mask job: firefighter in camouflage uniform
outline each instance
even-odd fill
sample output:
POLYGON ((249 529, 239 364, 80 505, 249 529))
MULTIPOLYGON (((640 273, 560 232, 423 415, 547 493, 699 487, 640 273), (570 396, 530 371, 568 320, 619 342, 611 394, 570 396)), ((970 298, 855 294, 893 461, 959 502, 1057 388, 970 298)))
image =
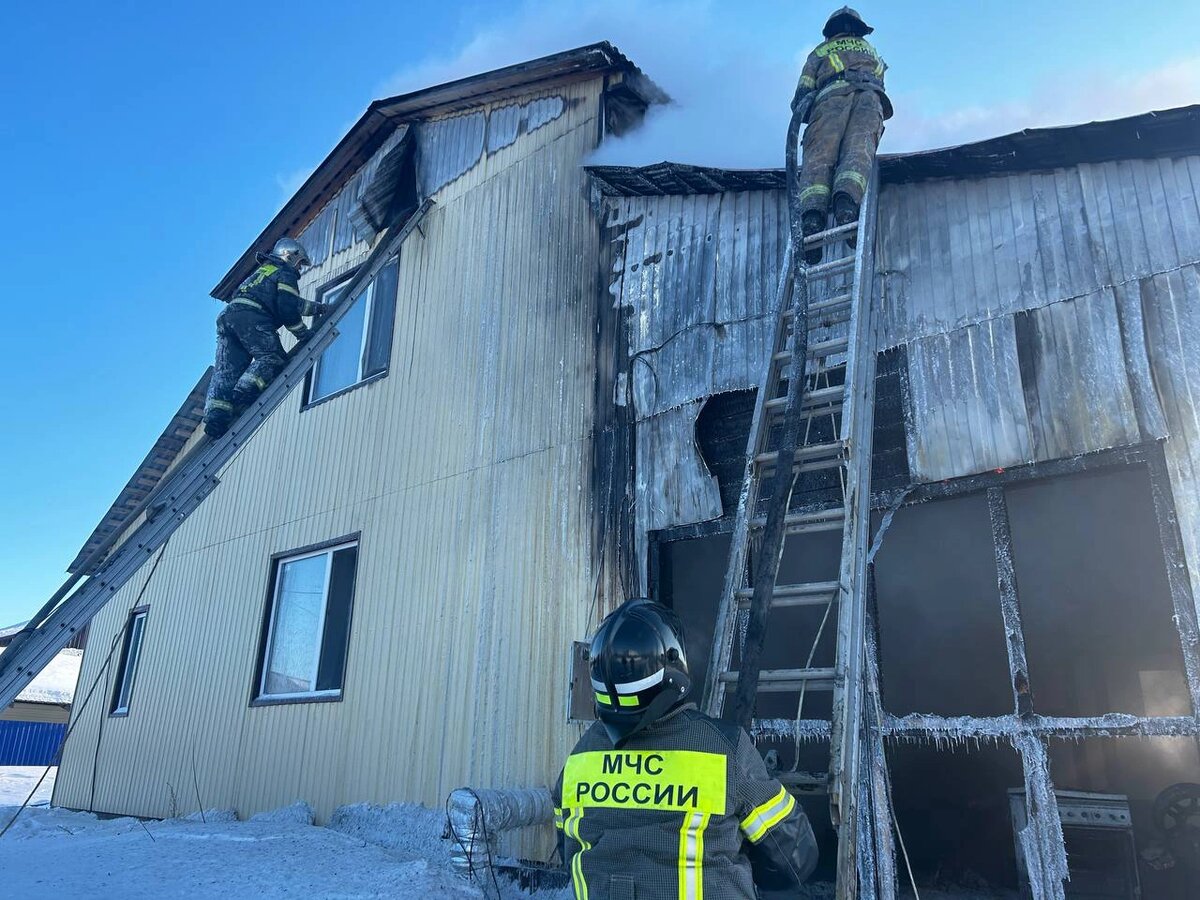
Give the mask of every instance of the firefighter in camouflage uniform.
POLYGON ((286 237, 278 241, 270 254, 255 254, 260 266, 238 287, 234 297, 217 318, 217 347, 215 364, 205 406, 204 425, 206 433, 213 438, 221 436, 233 421, 281 371, 287 361, 277 330, 284 326, 299 340, 305 340, 310 333, 302 317, 325 314, 327 305, 304 300, 299 293, 298 282, 301 267, 311 264, 306 251, 298 241, 286 237))
MULTIPOLYGON (((855 10, 846 6, 832 14, 822 30, 826 40, 814 49, 807 58, 791 108, 807 125, 802 142, 801 191, 802 229, 806 236, 825 229, 831 201, 835 223, 841 225, 856 221, 885 121, 892 116, 892 107, 884 89, 885 62, 865 37, 873 31, 855 10)), ((805 255, 809 265, 820 261, 821 249, 817 246, 805 255)))
POLYGON ((766 769, 748 734, 738 726, 704 716, 686 696, 691 688, 680 622, 671 610, 650 600, 629 600, 602 622, 590 646, 590 672, 598 721, 583 735, 568 759, 553 791, 560 850, 578 900, 746 900, 794 897, 816 864, 817 848, 810 823, 792 795, 766 769))

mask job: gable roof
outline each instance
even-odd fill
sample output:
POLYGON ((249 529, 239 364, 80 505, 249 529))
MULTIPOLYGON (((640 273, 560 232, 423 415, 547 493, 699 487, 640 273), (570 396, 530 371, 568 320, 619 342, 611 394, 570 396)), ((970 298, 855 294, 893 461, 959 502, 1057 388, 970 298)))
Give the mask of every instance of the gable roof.
MULTIPOLYGON (((885 183, 901 183, 948 177, 977 177, 1016 171, 1041 170, 1120 159, 1187 155, 1200 153, 1200 104, 1080 125, 1027 129, 1007 135, 951 147, 904 154, 880 154, 880 174, 885 183)), ((783 169, 723 169, 666 162, 640 167, 606 166, 588 167, 602 193, 615 196, 646 196, 717 193, 726 191, 783 190, 787 186, 783 169)))
POLYGON ((364 164, 399 124, 472 107, 521 89, 550 82, 564 82, 591 77, 600 72, 618 71, 635 75, 639 86, 655 102, 666 97, 631 61, 609 42, 600 42, 370 103, 369 107, 212 290, 212 297, 226 300, 254 266, 254 253, 268 249, 281 237, 298 234, 364 164))

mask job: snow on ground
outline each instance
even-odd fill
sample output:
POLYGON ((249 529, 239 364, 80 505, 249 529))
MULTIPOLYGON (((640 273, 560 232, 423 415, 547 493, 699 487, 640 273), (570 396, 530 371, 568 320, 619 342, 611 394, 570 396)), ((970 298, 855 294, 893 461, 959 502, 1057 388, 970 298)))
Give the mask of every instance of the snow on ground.
MULTIPOLYGON (((30 792, 46 770, 45 766, 0 766, 0 807, 12 806, 17 807, 24 803, 30 792)), ((48 806, 58 768, 52 766, 29 804, 33 806, 48 806)), ((0 829, 8 820, 10 814, 0 814, 0 829)))
MULTIPOLYGON (((43 807, 27 809, 0 842, 0 870, 3 874, 4 895, 34 899, 70 896, 97 898, 222 898, 404 898, 472 900, 496 896, 458 877, 450 867, 448 844, 441 839, 443 813, 408 804, 377 807, 361 804, 336 811, 328 828, 311 826, 311 810, 304 804, 299 804, 238 822, 229 814, 210 812, 205 823, 195 814, 183 819, 140 821, 132 818, 100 819, 93 815, 43 807)), ((503 900, 515 900, 529 896, 501 878, 503 900)), ((560 900, 562 892, 541 892, 537 900, 560 900)), ((0 808, 0 827, 11 818, 13 808, 0 808)), ((16 777, 5 774, 3 785, 16 784, 16 777)), ((0 792, 0 803, 8 803, 13 795, 0 792)))

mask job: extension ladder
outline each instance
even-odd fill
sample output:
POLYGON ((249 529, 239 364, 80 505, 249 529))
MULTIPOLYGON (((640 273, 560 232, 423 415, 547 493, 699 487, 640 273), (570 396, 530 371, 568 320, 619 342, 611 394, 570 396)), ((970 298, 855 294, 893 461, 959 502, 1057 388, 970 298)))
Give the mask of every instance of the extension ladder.
POLYGON ((875 368, 870 301, 877 176, 873 176, 857 222, 803 238, 803 250, 790 240, 777 292, 774 341, 762 375, 748 441, 745 469, 706 681, 704 707, 709 716, 722 717, 731 691, 735 693, 731 717, 744 727, 776 733, 791 729, 799 746, 802 736, 831 739, 828 775, 782 772, 779 778, 796 793, 829 792, 832 821, 839 833, 838 898, 856 896, 856 810, 859 800, 857 776, 862 718, 865 600, 875 368), (821 580, 780 583, 778 575, 785 546, 802 557, 814 535, 841 533, 839 565, 821 580), (794 719, 766 721, 753 719, 758 696, 767 693, 796 697, 794 719), (803 704, 818 692, 832 692, 832 711, 828 720, 805 719, 803 704), (786 635, 787 649, 775 647, 777 659, 787 654, 790 668, 761 668, 769 624, 774 644, 786 635), (814 662, 831 617, 836 624, 834 659, 818 666, 814 662), (822 246, 823 261, 811 266, 794 264, 803 251, 822 246))
MULTIPOLYGON (((337 336, 336 325, 352 306, 351 302, 336 305, 307 341, 294 349, 284 370, 277 376, 219 440, 201 439, 125 521, 133 523, 145 512, 145 519, 124 542, 117 545, 124 531, 120 529, 94 550, 16 636, 0 657, 0 710, 6 709, 41 670, 80 631, 163 544, 218 484, 217 473, 302 380, 319 356, 337 336)), ((373 250, 342 296, 355 297, 388 261, 434 203, 427 199, 403 221, 395 222, 390 232, 373 250)))

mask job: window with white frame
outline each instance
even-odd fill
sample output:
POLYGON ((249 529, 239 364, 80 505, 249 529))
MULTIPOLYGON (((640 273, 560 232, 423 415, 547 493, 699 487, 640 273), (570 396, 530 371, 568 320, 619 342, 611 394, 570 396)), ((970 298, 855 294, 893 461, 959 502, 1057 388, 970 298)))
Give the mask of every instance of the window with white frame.
POLYGON ((258 700, 338 698, 342 691, 353 598, 358 546, 356 540, 277 558, 273 566, 266 631, 255 694, 258 700))
POLYGON ((129 616, 124 634, 122 650, 110 710, 110 715, 127 715, 128 713, 145 631, 148 609, 143 607, 132 611, 129 616))
MULTIPOLYGON (((338 335, 317 361, 310 380, 307 400, 310 404, 334 395, 386 372, 390 361, 398 275, 398 259, 391 259, 350 302, 352 306, 337 323, 338 335)), ((321 295, 322 303, 348 302, 342 297, 352 278, 327 288, 321 295)))

